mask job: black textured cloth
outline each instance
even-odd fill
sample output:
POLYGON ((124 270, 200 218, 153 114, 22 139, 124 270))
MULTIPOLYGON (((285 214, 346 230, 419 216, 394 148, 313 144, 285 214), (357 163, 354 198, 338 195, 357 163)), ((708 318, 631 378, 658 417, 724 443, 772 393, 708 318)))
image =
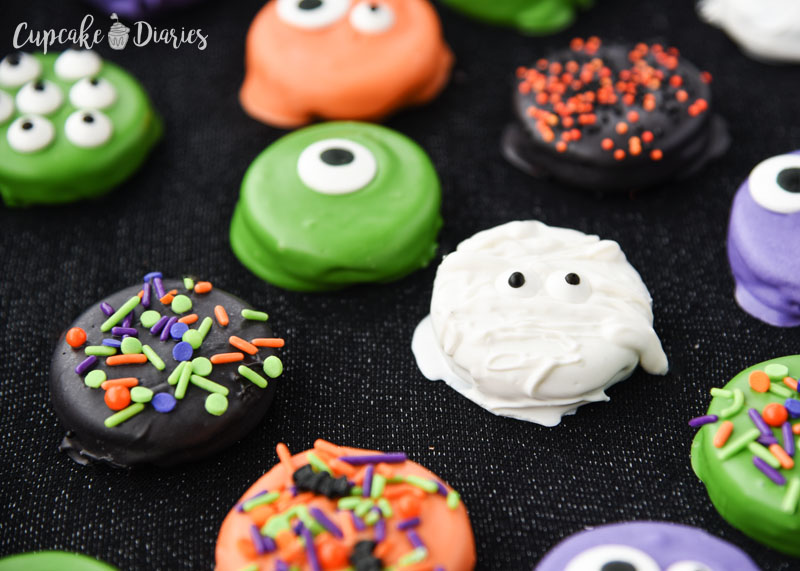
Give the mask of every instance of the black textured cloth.
MULTIPOLYGON (((46 549, 81 551, 124 569, 213 569, 216 534, 227 511, 254 480, 277 462, 274 445, 281 440, 298 453, 320 436, 337 443, 382 450, 404 450, 460 491, 472 517, 480 570, 528 570, 562 538, 591 525, 630 519, 668 520, 697 526, 739 545, 766 570, 797 569, 800 563, 752 541, 720 519, 689 464, 693 432, 686 420, 706 411, 709 391, 753 363, 798 351, 800 329, 776 329, 752 319, 735 305, 725 250, 727 218, 733 193, 758 160, 800 147, 800 67, 765 65, 746 58, 723 33, 697 20, 692 1, 599 0, 568 32, 537 40, 468 20, 439 5, 446 36, 458 59, 451 85, 432 105, 398 113, 386 124, 412 137, 428 151, 440 174, 444 196, 440 255, 430 267, 391 285, 358 287, 324 295, 285 292, 260 281, 239 264, 229 248, 228 227, 242 178, 252 159, 284 133, 248 118, 237 104, 247 28, 264 0, 211 1, 150 21, 155 28, 202 28, 208 35, 208 49, 154 45, 99 52, 141 78, 165 120, 166 136, 137 175, 103 199, 54 208, 0 209, 0 459, 0 554, 46 549), (436 265, 444 254, 477 231, 519 218, 539 219, 618 241, 654 297, 655 325, 672 365, 667 377, 652 377, 640 371, 610 390, 611 403, 585 406, 555 429, 493 416, 439 382, 429 382, 419 373, 409 346, 414 328, 427 313, 436 265), (175 469, 142 468, 130 471, 79 466, 57 450, 63 431, 51 405, 47 388, 49 362, 60 333, 86 306, 134 282, 153 269, 170 276, 197 275, 269 312, 272 329, 288 341, 281 353, 286 369, 269 416, 243 441, 211 459, 175 469), (728 121, 734 143, 726 156, 692 179, 638 194, 601 198, 528 177, 506 164, 498 151, 502 128, 510 117, 514 69, 566 44, 572 36, 594 34, 609 40, 661 40, 679 47, 684 56, 713 74, 714 106, 728 121)), ((76 0, 2 0, 0 7, 0 52, 9 52, 16 24, 26 20, 31 28, 77 27, 89 8, 76 0)), ((112 22, 93 12, 102 30, 112 22)))

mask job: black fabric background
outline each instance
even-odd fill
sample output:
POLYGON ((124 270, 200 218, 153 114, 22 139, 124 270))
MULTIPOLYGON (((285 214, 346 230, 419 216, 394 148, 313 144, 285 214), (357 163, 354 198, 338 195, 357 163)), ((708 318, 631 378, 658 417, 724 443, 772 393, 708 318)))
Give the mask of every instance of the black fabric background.
MULTIPOLYGON (((720 386, 744 367, 772 357, 798 352, 799 330, 772 328, 749 317, 735 305, 725 251, 727 215, 736 188, 760 159, 800 147, 799 68, 774 67, 746 59, 724 34, 700 22, 690 1, 602 0, 565 33, 537 40, 465 19, 440 5, 445 33, 457 57, 453 81, 440 98, 427 107, 402 112, 386 123, 422 144, 440 172, 444 197, 440 255, 477 231, 514 219, 535 218, 617 240, 652 292, 657 328, 671 362, 671 373, 662 379, 639 372, 610 391, 612 402, 585 407, 553 429, 494 416, 418 372, 410 348, 411 333, 427 311, 436 264, 392 285, 356 287, 339 293, 307 295, 281 291, 254 278, 232 255, 226 234, 242 176, 253 158, 283 133, 248 118, 237 105, 246 30, 264 0, 211 1, 151 22, 158 27, 201 27, 210 37, 207 51, 153 45, 102 54, 132 71, 145 85, 166 121, 166 136, 140 173, 102 200, 58 207, 13 210, 0 206, 0 459, 0 554, 43 549, 73 550, 99 557, 124 569, 212 569, 217 529, 228 510, 250 484, 276 462, 274 444, 283 440, 294 452, 308 448, 318 436, 339 443, 385 450, 402 449, 461 491, 472 518, 480 569, 527 570, 562 538, 587 526, 628 519, 668 520, 699 526, 744 548, 765 570, 799 569, 800 563, 747 539, 719 517, 689 465, 690 418, 706 410, 709 387, 720 386), (136 281, 152 269, 177 278, 190 272, 269 311, 274 331, 288 340, 281 356, 287 368, 269 416, 241 443, 206 461, 175 469, 118 470, 78 466, 57 450, 63 431, 49 401, 48 363, 60 333, 89 304, 136 281), (582 34, 613 40, 664 39, 714 77, 715 109, 728 119, 734 143, 726 156, 690 180, 637 195, 600 198, 528 178, 503 161, 497 148, 501 129, 509 117, 512 71, 582 34)), ((13 31, 20 20, 36 28, 76 27, 89 8, 77 1, 1 0, 0 53, 10 52, 13 31)), ((101 29, 112 23, 95 11, 101 29)))

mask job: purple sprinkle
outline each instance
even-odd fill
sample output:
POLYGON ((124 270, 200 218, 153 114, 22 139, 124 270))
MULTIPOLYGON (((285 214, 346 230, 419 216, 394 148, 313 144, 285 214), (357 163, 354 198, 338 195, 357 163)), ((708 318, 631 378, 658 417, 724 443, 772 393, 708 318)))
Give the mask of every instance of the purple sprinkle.
POLYGON ((770 466, 763 460, 756 456, 753 460, 754 465, 760 470, 771 480, 778 485, 785 485, 786 481, 783 475, 776 470, 770 466))
POLYGON ((340 528, 331 520, 327 516, 323 511, 316 507, 310 507, 309 510, 310 515, 320 523, 323 527, 337 538, 342 540, 343 534, 340 528))
POLYGON ((309 565, 312 571, 323 571, 319 561, 314 544, 312 532, 301 524, 300 534, 302 535, 305 543, 305 549, 309 565))
POLYGON ((413 529, 409 529, 406 533, 409 540, 415 548, 426 548, 424 543, 419 536, 413 529))
POLYGON ((187 342, 182 341, 176 344, 172 351, 173 357, 176 361, 187 361, 191 360, 193 353, 193 349, 191 345, 187 342))
POLYGON ((86 371, 95 366, 98 360, 96 356, 92 355, 83 360, 80 364, 75 367, 75 373, 79 375, 83 375, 86 371))
POLYGON ((160 276, 155 276, 152 281, 156 292, 156 294, 159 299, 163 297, 166 293, 164 289, 162 281, 160 276))
POLYGON ((351 512, 350 511, 354 526, 358 532, 363 531, 366 529, 366 525, 362 519, 353 512, 351 512))
POLYGON ((392 453, 373 455, 351 456, 344 456, 338 459, 353 465, 358 465, 384 463, 401 463, 406 461, 407 457, 405 453, 400 452, 396 453, 392 453))
POLYGON ((771 430, 761 416, 761 414, 754 408, 749 408, 748 413, 749 417, 762 434, 771 436, 772 434, 771 430))
POLYGON ((170 332, 171 327, 178 321, 178 318, 173 316, 169 319, 161 332, 160 339, 162 342, 167 340, 169 338, 170 332))
POLYGON ((362 493, 363 497, 370 497, 371 493, 372 482, 374 473, 374 465, 369 464, 366 469, 363 484, 363 491, 362 493))
POLYGON ((793 457, 795 453, 795 444, 793 436, 792 426, 789 422, 785 422, 782 426, 782 431, 783 447, 787 454, 791 457, 793 457))
POLYGON ((376 542, 380 542, 384 540, 386 536, 386 519, 380 519, 376 524, 374 530, 374 538, 376 542))
POLYGON ((275 563, 275 571, 290 571, 290 567, 287 563, 282 560, 278 559, 275 563))
POLYGON ((277 545, 275 541, 271 537, 267 536, 261 536, 262 545, 267 553, 273 552, 277 549, 277 545))
POLYGON ((293 498, 297 496, 299 491, 297 487, 296 486, 292 486, 289 489, 290 492, 293 498))
POLYGON ((431 479, 431 481, 435 483, 437 486, 437 490, 439 494, 445 497, 446 497, 450 494, 449 493, 447 489, 441 482, 437 480, 431 479))
POLYGON ((154 272, 150 272, 145 275, 143 279, 144 282, 149 282, 155 278, 162 278, 163 276, 161 272, 155 271, 154 272))
POLYGON ((149 281, 145 281, 143 285, 142 306, 149 309, 151 298, 151 287, 149 281))
POLYGON ((130 328, 133 323, 133 311, 129 313, 128 313, 123 320, 121 325, 125 328, 130 328))
POLYGON ((688 422, 689 426, 697 428, 706 424, 715 423, 718 419, 718 415, 705 415, 693 418, 688 422))
POLYGON ((100 304, 100 308, 103 313, 107 316, 112 316, 115 311, 113 307, 109 304, 105 302, 101 302, 100 304))
POLYGON ((768 447, 773 444, 778 444, 777 439, 772 435, 762 435, 756 441, 764 446, 768 447))
MULTIPOLYGON (((800 417, 800 400, 790 398, 786 400, 784 405, 787 410, 792 418, 796 418, 800 417)), ((798 385, 800 388, 800 383, 798 385)))
POLYGON ((138 331, 136 328, 128 327, 112 327, 111 331, 112 335, 117 336, 129 336, 138 337, 138 331))
POLYGON ((438 566, 436 567, 435 567, 433 571, 446 571, 444 567, 438 566))
POLYGON ((153 326, 150 330, 151 334, 158 335, 164 328, 166 324, 169 320, 169 317, 163 315, 153 326))
POLYGON ((252 541, 258 555, 264 555, 266 551, 262 542, 259 528, 255 525, 250 525, 250 533, 252 541))
POLYGON ((102 344, 102 345, 116 348, 120 348, 121 346, 121 342, 120 340, 108 338, 109 339, 103 339, 102 344))
POLYGON ((156 411, 162 413, 167 413, 173 410, 176 405, 176 400, 172 394, 161 392, 163 393, 158 393, 153 396, 151 403, 156 411))
POLYGON ((304 524, 299 519, 292 528, 292 530, 296 535, 300 536, 304 527, 304 524))
POLYGON ((417 516, 413 518, 407 519, 402 521, 397 524, 397 530, 403 531, 420 525, 421 521, 417 516))
POLYGON ((253 499, 257 498, 264 495, 268 493, 266 490, 264 490, 241 502, 236 506, 236 510, 241 513, 244 512, 244 504, 248 502, 253 499))
POLYGON ((183 334, 189 330, 189 327, 186 323, 176 322, 171 326, 170 331, 170 336, 174 339, 178 340, 182 338, 183 334))

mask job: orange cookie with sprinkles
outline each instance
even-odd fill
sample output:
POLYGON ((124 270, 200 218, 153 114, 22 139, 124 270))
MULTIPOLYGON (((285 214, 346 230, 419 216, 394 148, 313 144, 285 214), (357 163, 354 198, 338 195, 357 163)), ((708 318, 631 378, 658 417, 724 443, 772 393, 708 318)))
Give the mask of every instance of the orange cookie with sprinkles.
POLYGON ((222 523, 216 547, 216 571, 379 571, 386 568, 401 571, 471 571, 476 561, 474 540, 467 512, 458 493, 425 468, 407 459, 406 453, 385 453, 338 446, 318 439, 312 449, 293 456, 283 444, 277 446, 278 463, 247 491, 222 523))
POLYGON ((159 271, 145 275, 142 284, 123 289, 87 309, 60 338, 51 365, 51 397, 56 411, 68 431, 60 447, 81 465, 94 461, 125 467, 141 464, 172 465, 203 458, 238 441, 261 421, 275 396, 276 378, 283 373, 283 365, 275 350, 285 345, 283 339, 276 338, 267 324, 268 315, 205 281, 163 279, 159 271))
POLYGON ((595 36, 586 40, 575 38, 568 49, 537 61, 532 67, 518 67, 514 104, 517 121, 505 129, 502 143, 503 153, 512 164, 535 176, 547 176, 572 186, 599 191, 628 191, 654 185, 667 180, 687 177, 727 150, 730 141, 724 121, 713 113, 711 99, 711 75, 698 69, 682 57, 677 49, 659 44, 605 45, 595 36))

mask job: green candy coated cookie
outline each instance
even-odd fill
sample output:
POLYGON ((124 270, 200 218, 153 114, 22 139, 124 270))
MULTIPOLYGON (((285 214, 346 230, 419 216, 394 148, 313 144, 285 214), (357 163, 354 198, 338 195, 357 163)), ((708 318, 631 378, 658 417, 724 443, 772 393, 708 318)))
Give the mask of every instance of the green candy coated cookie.
POLYGON ((72 553, 53 551, 44 551, 32 553, 14 555, 0 559, 0 571, 17 571, 21 570, 30 571, 117 571, 116 568, 88 556, 72 553))
POLYGON ((0 85, 0 96, 8 103, 10 97, 15 103, 10 117, 0 121, 0 195, 8 206, 24 206, 34 204, 59 204, 102 195, 132 175, 139 167, 162 134, 162 124, 143 88, 130 74, 114 64, 104 61, 99 72, 82 79, 64 80, 56 74, 54 67, 59 54, 36 54, 25 56, 35 58, 41 63, 41 73, 34 79, 21 86, 12 87, 0 85), (93 116, 82 124, 79 117, 71 117, 78 124, 76 133, 86 146, 80 146, 68 137, 67 119, 79 109, 70 101, 70 91, 78 82, 83 81, 84 97, 91 96, 91 78, 103 82, 101 87, 110 85, 115 95, 111 104, 81 106, 80 110, 93 116), (43 80, 49 89, 54 85, 60 92, 63 101, 55 110, 45 113, 19 112, 17 93, 24 88, 28 94, 37 80, 43 80), (36 136, 35 130, 47 125, 52 124, 53 138, 36 151, 21 151, 12 144, 10 130, 22 137, 36 136), (22 117, 36 119, 24 134, 19 131, 24 123, 15 122, 22 117), (109 122, 112 132, 106 141, 100 130, 109 122))
POLYGON ((441 0, 446 4, 472 17, 494 24, 515 27, 524 33, 532 35, 542 35, 553 34, 570 26, 574 21, 577 9, 590 7, 594 0, 441 0))
POLYGON ((245 176, 231 225, 230 238, 233 251, 244 265, 264 280, 289 290, 318 291, 338 289, 354 283, 393 281, 427 265, 437 249, 436 236, 442 222, 439 212, 441 197, 440 185, 433 165, 423 150, 407 137, 385 127, 363 123, 333 122, 309 127, 287 135, 269 147, 252 163, 245 176))
MULTIPOLYGON (((800 464, 788 469, 778 467, 777 472, 786 480, 783 485, 776 484, 753 464, 754 452, 740 440, 756 428, 748 413, 748 409, 756 409, 760 414, 768 404, 777 403, 784 406, 788 399, 772 391, 758 392, 751 388, 749 378, 752 372, 765 370, 769 365, 778 364, 788 367, 790 376, 795 379, 800 375, 800 355, 769 360, 738 373, 724 388, 732 393, 713 397, 707 414, 720 416, 719 420, 701 427, 692 444, 691 461, 694 472, 705 484, 711 500, 720 515, 732 525, 756 540, 779 551, 800 558, 800 511, 798 505, 800 498, 800 464), (712 443, 720 426, 726 419, 734 423, 733 431, 724 446, 718 448, 712 443), (739 407, 735 406, 734 388, 744 393, 744 404, 739 407), (738 448, 742 449, 732 454, 738 448)), ((770 428, 779 445, 784 443, 782 427, 770 428)), ((793 389, 791 399, 800 400, 800 396, 793 389)), ((773 381, 771 385, 787 388, 783 383, 773 381)), ((756 449, 770 457, 768 448, 756 449)), ((789 415, 788 422, 795 425, 798 421, 789 415)), ((791 438, 797 448, 797 436, 792 433, 791 438)))

